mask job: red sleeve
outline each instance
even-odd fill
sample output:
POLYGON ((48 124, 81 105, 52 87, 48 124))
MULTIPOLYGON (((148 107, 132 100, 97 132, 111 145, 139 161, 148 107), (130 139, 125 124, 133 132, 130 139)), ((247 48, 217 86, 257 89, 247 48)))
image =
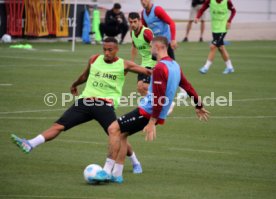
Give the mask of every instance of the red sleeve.
POLYGON ((234 18, 235 14, 236 14, 236 10, 231 0, 228 0, 228 8, 231 12, 231 14, 228 20, 229 23, 231 23, 233 18, 234 18))
POLYGON ((153 37, 153 33, 150 29, 146 29, 144 32, 144 38, 147 43, 150 43, 152 41, 153 37))
POLYGON ((188 81, 184 75, 182 71, 182 68, 181 71, 181 80, 179 86, 184 89, 193 100, 196 105, 197 108, 201 108, 202 107, 202 103, 199 100, 199 99, 198 95, 195 90, 192 86, 188 81))
POLYGON ((144 26, 147 27, 147 25, 143 17, 143 10, 141 13, 141 21, 144 26))
POLYGON ((198 12, 196 18, 199 19, 200 19, 204 12, 209 8, 210 0, 205 0, 204 4, 202 6, 198 12))
POLYGON ((155 10, 155 14, 158 18, 166 23, 170 26, 171 38, 173 40, 175 40, 176 34, 176 29, 174 21, 170 18, 170 17, 165 11, 162 7, 158 6, 156 6, 155 10))
POLYGON ((154 118, 159 118, 159 116, 162 110, 162 104, 166 103, 165 102, 166 91, 168 76, 168 71, 166 66, 164 63, 158 62, 160 63, 157 63, 153 70, 152 79, 152 86, 154 98, 154 103, 153 107, 152 116, 154 118))

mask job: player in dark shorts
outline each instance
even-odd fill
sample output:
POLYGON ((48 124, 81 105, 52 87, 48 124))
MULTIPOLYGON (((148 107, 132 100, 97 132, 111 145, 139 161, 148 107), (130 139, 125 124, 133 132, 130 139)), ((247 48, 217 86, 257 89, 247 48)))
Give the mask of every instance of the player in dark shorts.
POLYGON ((111 123, 110 129, 121 134, 121 142, 117 143, 120 147, 110 146, 114 148, 120 148, 115 165, 110 167, 114 168, 110 174, 111 170, 106 167, 107 161, 105 164, 106 179, 111 178, 113 182, 122 183, 123 179, 122 175, 123 169, 123 165, 127 150, 127 137, 142 130, 146 133, 146 140, 152 141, 156 136, 156 132, 155 125, 160 124, 160 125, 164 124, 168 112, 174 97, 179 86, 187 90, 189 96, 193 97, 194 103, 197 104, 196 109, 196 113, 200 120, 202 119, 207 120, 209 112, 203 108, 202 104, 200 103, 198 95, 192 86, 187 80, 182 72, 181 67, 173 60, 167 55, 168 41, 165 37, 158 36, 154 38, 151 43, 152 46, 151 51, 153 55, 156 55, 158 62, 154 68, 149 88, 149 91, 146 96, 141 99, 139 103, 138 108, 118 118, 117 122, 111 123))
POLYGON ((226 67, 223 72, 223 74, 229 74, 234 72, 234 68, 230 59, 229 53, 227 51, 224 45, 224 37, 225 37, 228 30, 231 26, 231 22, 236 12, 235 8, 231 0, 205 0, 205 1, 201 8, 198 12, 196 17, 195 18, 195 23, 197 23, 202 15, 206 9, 210 8, 211 22, 212 28, 213 40, 210 46, 210 50, 205 65, 198 70, 202 74, 206 74, 208 71, 214 60, 217 49, 221 55, 221 56, 225 63, 226 67), (229 9, 231 12, 230 18, 229 15, 229 9))
MULTIPOLYGON (((110 132, 109 127, 112 122, 116 121, 116 115, 114 109, 118 107, 119 101, 121 97, 125 79, 125 75, 128 70, 137 73, 142 73, 150 75, 151 71, 140 66, 131 61, 125 60, 116 56, 119 49, 117 40, 113 38, 105 38, 103 45, 103 55, 96 54, 91 57, 87 66, 83 73, 79 77, 71 86, 71 93, 79 98, 55 123, 46 130, 32 139, 26 140, 12 134, 11 137, 14 142, 23 152, 28 153, 33 149, 38 146, 57 137, 61 133, 75 126, 95 119, 103 128, 108 135, 112 143, 118 139, 113 132, 110 132), (86 85, 81 95, 78 95, 77 87, 86 82, 86 85)), ((111 153, 110 158, 114 157, 115 158, 111 153)), ((131 150, 130 144, 128 149, 131 150)))
MULTIPOLYGON (((150 51, 150 42, 152 41, 153 37, 153 33, 150 29, 143 26, 140 17, 139 13, 135 12, 131 12, 128 17, 128 21, 130 25, 131 29, 130 34, 131 32, 132 43, 131 56, 131 60, 135 60, 138 50, 138 52, 142 59, 141 66, 151 69, 155 66, 157 60, 153 58, 150 51)), ((138 74, 137 79, 137 91, 143 96, 147 95, 148 88, 150 81, 150 76, 147 76, 142 74, 138 74)))

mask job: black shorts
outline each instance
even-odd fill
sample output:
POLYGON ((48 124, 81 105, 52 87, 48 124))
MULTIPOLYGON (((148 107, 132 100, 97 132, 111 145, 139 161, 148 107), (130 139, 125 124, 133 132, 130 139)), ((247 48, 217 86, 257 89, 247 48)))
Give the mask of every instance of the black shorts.
POLYGON ((98 100, 88 99, 79 99, 67 110, 64 113, 56 122, 57 123, 64 126, 65 127, 65 131, 77 125, 90 121, 94 119, 98 122, 99 122, 102 127, 105 130, 106 134, 108 128, 112 122, 116 121, 117 118, 115 113, 114 108, 111 104, 101 100, 97 99, 98 100))
POLYGON ((220 46, 224 45, 224 38, 226 35, 226 33, 212 33, 213 37, 213 39, 212 44, 216 46, 216 47, 220 47, 220 46))
POLYGON ((167 50, 167 52, 169 56, 170 57, 174 60, 175 60, 175 56, 174 51, 171 47, 170 43, 167 50))
MULTIPOLYGON (((144 82, 142 83, 145 83, 149 84, 151 79, 151 76, 150 76, 143 74, 138 74, 137 77, 137 82, 142 81, 144 82)), ((152 69, 152 67, 146 67, 144 68, 151 69, 152 69)))
POLYGON ((130 135, 131 135, 142 130, 148 124, 149 120, 150 119, 145 118, 144 116, 140 115, 139 110, 137 107, 136 109, 118 118, 118 120, 117 120, 119 124, 121 132, 123 133, 127 133, 130 135))

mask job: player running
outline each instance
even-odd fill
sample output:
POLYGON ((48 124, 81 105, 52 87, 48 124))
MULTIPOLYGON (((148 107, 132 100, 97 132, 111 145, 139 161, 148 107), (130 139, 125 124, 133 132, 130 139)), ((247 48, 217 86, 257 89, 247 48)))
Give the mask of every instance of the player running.
POLYGON ((103 171, 99 173, 102 179, 111 179, 112 182, 121 183, 123 182, 123 177, 122 175, 124 162, 127 151, 127 137, 143 129, 146 134, 146 140, 152 141, 156 136, 156 132, 155 125, 160 124, 160 125, 164 124, 168 111, 179 86, 186 90, 190 97, 193 97, 194 102, 196 105, 196 113, 200 120, 207 120, 209 112, 204 109, 195 90, 185 77, 178 63, 168 56, 167 49, 169 44, 167 38, 160 36, 158 36, 153 38, 151 45, 152 46, 151 51, 153 55, 157 57, 158 62, 154 68, 149 87, 149 92, 140 102, 138 108, 129 113, 122 116, 116 121, 111 124, 110 130, 119 137, 121 137, 121 142, 111 143, 113 144, 110 148, 109 152, 110 156, 106 160, 103 171), (111 155, 118 157, 115 159, 110 159, 111 155))
MULTIPOLYGON (((109 127, 117 118, 114 109, 118 108, 119 101, 122 95, 122 91, 125 80, 125 73, 128 71, 150 75, 152 71, 139 66, 133 62, 117 57, 117 53, 119 49, 117 40, 113 38, 105 38, 103 45, 103 55, 93 55, 90 59, 87 67, 77 80, 71 85, 71 93, 74 95, 78 95, 77 87, 86 82, 86 86, 76 102, 49 128, 34 138, 28 140, 20 138, 13 134, 11 136, 12 139, 23 152, 28 153, 38 146, 46 142, 54 139, 62 132, 68 130, 73 127, 92 120, 96 120, 102 127, 108 135, 114 139, 109 127)), ((131 155, 131 159, 133 166, 133 173, 141 173, 142 169, 140 164, 130 146, 128 143, 128 154, 131 155)))
POLYGON ((207 73, 214 60, 216 51, 218 49, 226 65, 226 67, 224 71, 223 70, 223 74, 229 74, 234 72, 234 68, 232 64, 228 53, 224 45, 224 38, 226 35, 228 30, 231 26, 231 22, 236 13, 236 10, 231 0, 206 0, 203 5, 201 9, 199 10, 197 15, 194 21, 197 23, 204 12, 209 6, 210 8, 211 22, 212 26, 212 30, 213 40, 210 46, 210 51, 207 60, 205 64, 199 71, 200 73, 205 74, 207 73), (229 15, 229 9, 231 12, 230 18, 229 15))

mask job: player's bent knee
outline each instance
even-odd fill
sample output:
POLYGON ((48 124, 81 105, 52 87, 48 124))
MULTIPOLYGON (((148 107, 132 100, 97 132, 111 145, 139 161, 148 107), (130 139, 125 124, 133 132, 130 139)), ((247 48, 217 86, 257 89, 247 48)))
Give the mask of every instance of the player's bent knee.
POLYGON ((115 136, 120 135, 120 129, 119 125, 117 121, 115 121, 109 126, 107 131, 108 131, 109 136, 115 136))

